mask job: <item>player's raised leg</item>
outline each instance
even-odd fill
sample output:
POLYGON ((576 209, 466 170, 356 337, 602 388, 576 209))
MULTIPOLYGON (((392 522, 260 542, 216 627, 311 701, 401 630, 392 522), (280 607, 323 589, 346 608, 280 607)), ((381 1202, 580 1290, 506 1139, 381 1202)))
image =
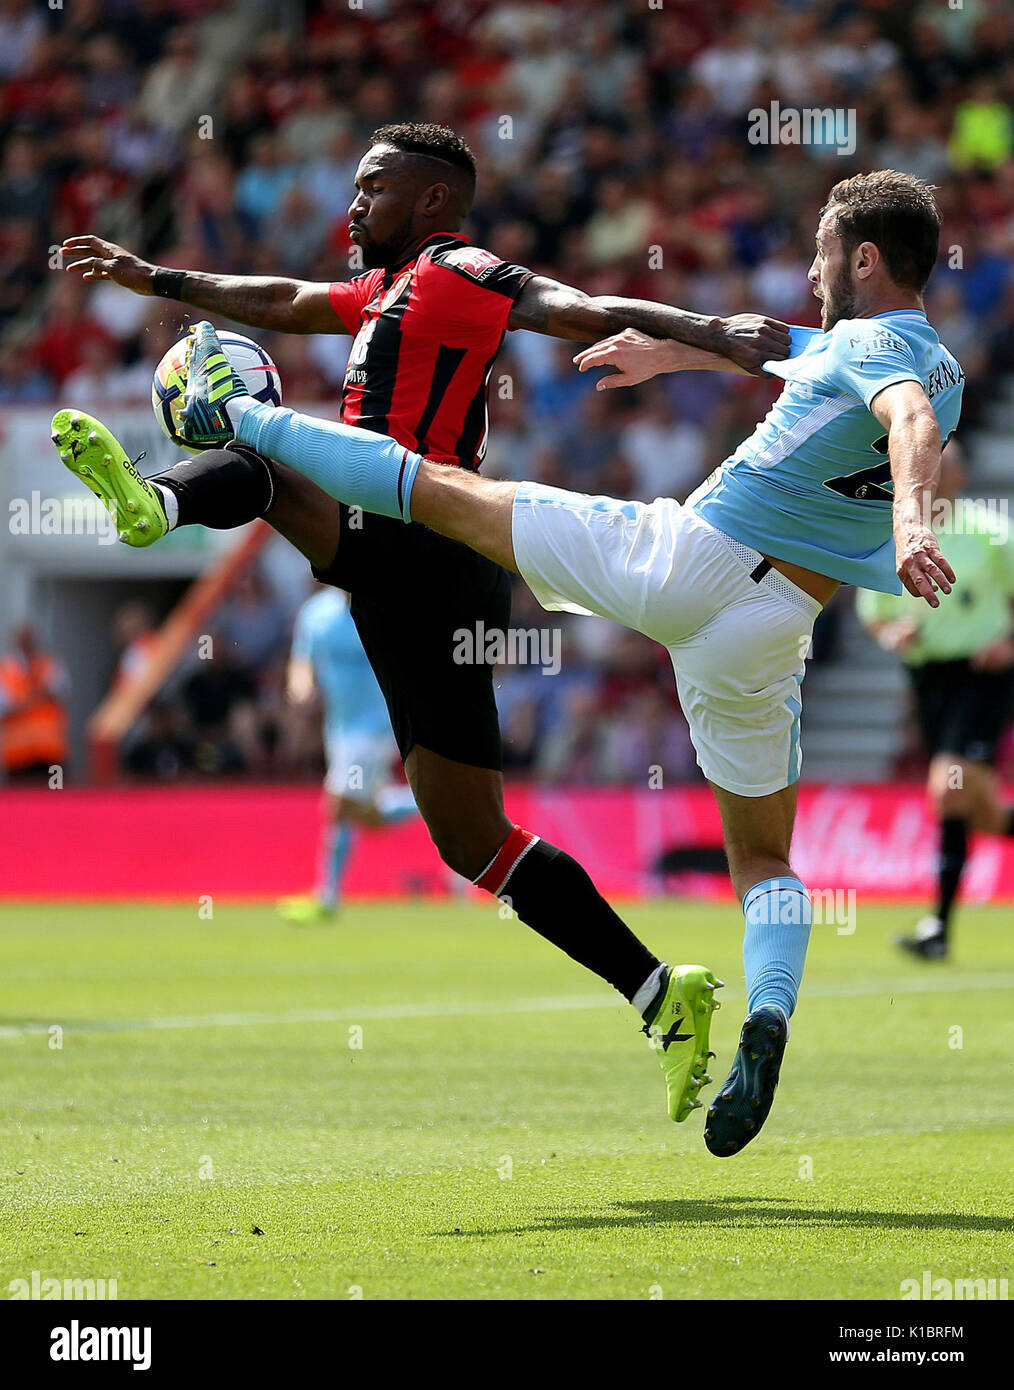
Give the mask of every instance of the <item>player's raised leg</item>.
MULTIPOLYGON (((235 394, 218 407, 231 413, 230 421, 214 429, 223 447, 245 444, 259 456, 272 460, 277 474, 297 473, 314 492, 382 516, 423 523, 450 539, 459 540, 508 569, 517 572, 512 543, 512 511, 518 484, 486 479, 478 475, 432 463, 382 435, 301 414, 283 407, 264 406, 253 401, 237 376, 235 394)), ((297 498, 292 508, 294 524, 303 525, 304 505, 297 498)), ((208 438, 211 432, 195 435, 184 424, 183 432, 189 440, 208 438)), ((199 340, 208 352, 213 331, 199 340)), ((277 526, 275 506, 269 520, 277 526)))
POLYGON ((170 527, 201 525, 214 529, 235 529, 261 517, 305 556, 313 567, 324 570, 332 561, 341 536, 340 505, 301 474, 283 464, 267 460, 248 447, 235 442, 222 449, 208 450, 148 479, 165 503, 170 527))
POLYGON ((421 521, 453 539, 460 539, 508 568, 514 568, 510 543, 510 515, 515 486, 431 464, 387 436, 255 402, 223 353, 213 326, 204 320, 193 328, 188 350, 186 404, 180 429, 187 441, 201 448, 225 446, 235 441, 298 472, 333 499, 391 518, 421 521), (460 473, 460 488, 447 484, 444 475, 460 473))
POLYGON ((117 524, 120 540, 137 548, 150 546, 178 527, 200 524, 211 529, 234 529, 262 517, 317 568, 324 569, 333 561, 341 532, 339 504, 300 473, 280 463, 269 462, 249 448, 234 442, 227 448, 207 450, 145 479, 106 425, 81 410, 59 410, 53 419, 52 438, 64 464, 104 503, 117 524))
POLYGON ((164 536, 169 528, 162 500, 149 482, 143 479, 115 436, 99 421, 81 411, 68 409, 59 411, 53 416, 51 437, 63 462, 107 508, 113 519, 120 540, 135 547, 146 547, 164 536))

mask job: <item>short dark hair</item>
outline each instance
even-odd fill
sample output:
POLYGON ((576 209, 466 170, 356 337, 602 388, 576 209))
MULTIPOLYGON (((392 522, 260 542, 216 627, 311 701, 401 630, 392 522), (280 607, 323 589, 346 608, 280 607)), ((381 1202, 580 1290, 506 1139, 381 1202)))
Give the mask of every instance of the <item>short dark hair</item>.
POLYGON ((921 293, 930 277, 938 256, 941 219, 932 186, 921 178, 892 170, 880 170, 839 181, 832 189, 821 216, 830 210, 835 213, 835 229, 848 256, 863 241, 870 241, 879 248, 889 275, 897 286, 921 293))
POLYGON ((442 124, 408 122, 382 126, 374 131, 370 143, 388 145, 401 151, 443 161, 452 165, 465 173, 473 188, 476 180, 476 164, 474 156, 464 139, 449 127, 442 124))

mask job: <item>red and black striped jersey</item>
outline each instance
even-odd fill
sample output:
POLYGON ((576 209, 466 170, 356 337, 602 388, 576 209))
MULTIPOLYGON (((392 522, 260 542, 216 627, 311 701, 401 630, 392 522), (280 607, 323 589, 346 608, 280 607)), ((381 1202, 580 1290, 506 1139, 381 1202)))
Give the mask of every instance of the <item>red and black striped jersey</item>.
POLYGON ((392 437, 399 443, 433 460, 477 470, 485 452, 488 431, 487 392, 492 366, 505 335, 512 306, 533 272, 502 260, 453 233, 437 233, 423 241, 405 261, 390 269, 378 269, 329 287, 330 303, 347 331, 355 335, 340 401, 340 420, 392 437))

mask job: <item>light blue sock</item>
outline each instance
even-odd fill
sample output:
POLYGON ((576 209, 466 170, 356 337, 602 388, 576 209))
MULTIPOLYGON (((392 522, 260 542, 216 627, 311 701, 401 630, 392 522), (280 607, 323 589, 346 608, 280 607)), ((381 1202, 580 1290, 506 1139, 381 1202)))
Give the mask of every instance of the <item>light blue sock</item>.
POLYGON ((331 823, 325 829, 322 850, 318 891, 318 900, 331 907, 338 903, 341 893, 341 884, 347 860, 355 837, 353 827, 345 823, 331 823))
POLYGON ((256 402, 237 412, 236 438, 267 457, 294 468, 335 499, 383 515, 410 521, 410 494, 422 458, 387 436, 256 402))
POLYGON ((761 1006, 779 1006, 789 1018, 794 1010, 802 977, 812 921, 812 904, 805 886, 795 876, 764 880, 753 886, 742 899, 746 925, 743 949, 749 1011, 761 1006))
POLYGON ((382 816, 384 825, 394 825, 419 814, 411 789, 407 786, 395 785, 383 789, 377 798, 377 806, 382 816))

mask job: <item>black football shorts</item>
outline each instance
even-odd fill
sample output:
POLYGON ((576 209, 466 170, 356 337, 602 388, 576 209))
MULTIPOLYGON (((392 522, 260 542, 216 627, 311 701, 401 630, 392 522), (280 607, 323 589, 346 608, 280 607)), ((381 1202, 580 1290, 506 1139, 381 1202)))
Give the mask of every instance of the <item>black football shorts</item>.
POLYGON ((423 526, 356 510, 352 517, 342 504, 342 527, 334 562, 326 571, 313 570, 317 580, 349 591, 353 619, 388 706, 393 730, 403 761, 416 744, 457 762, 497 770, 501 769, 501 739, 490 664, 455 660, 455 651, 475 650, 481 643, 462 644, 461 631, 476 632, 476 625, 505 632, 510 622, 511 582, 507 570, 463 545, 443 537, 423 526))
POLYGON ((997 747, 1011 716, 1014 691, 1014 671, 989 672, 976 670, 967 659, 928 662, 910 669, 924 750, 932 757, 940 753, 950 753, 972 761, 991 765, 996 761, 997 747))

